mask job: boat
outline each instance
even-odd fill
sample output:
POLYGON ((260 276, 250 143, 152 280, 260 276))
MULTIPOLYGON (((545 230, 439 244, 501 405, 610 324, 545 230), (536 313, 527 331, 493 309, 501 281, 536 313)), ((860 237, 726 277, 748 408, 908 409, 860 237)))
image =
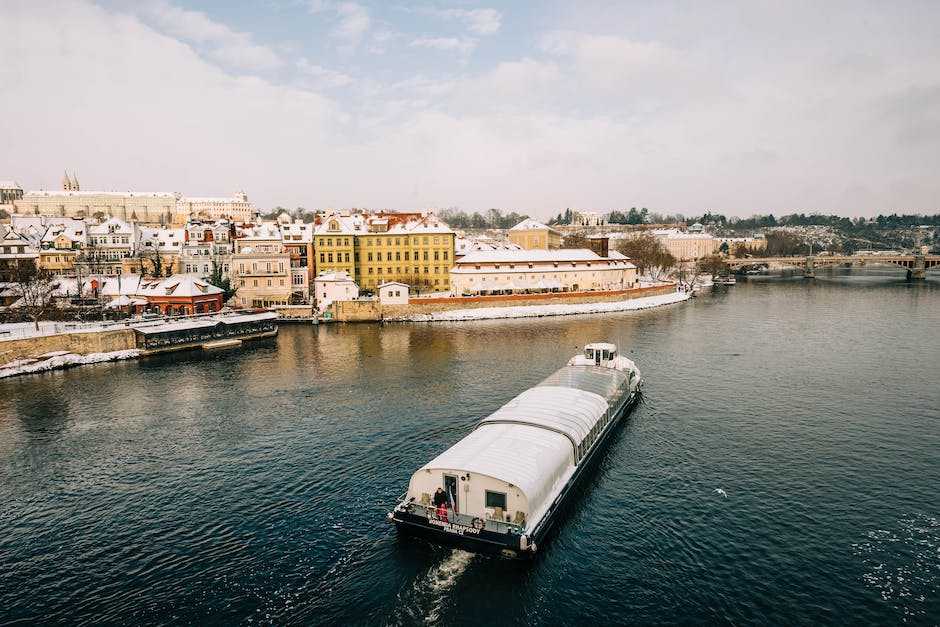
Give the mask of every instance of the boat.
POLYGON ((578 482, 599 458, 620 423, 639 396, 642 379, 635 362, 618 353, 615 343, 591 343, 557 371, 481 420, 468 435, 416 471, 411 477, 407 491, 387 517, 397 528, 400 535, 421 537, 436 543, 509 558, 532 557, 555 523, 578 482))
POLYGON ((717 276, 713 278, 712 283, 720 285, 732 285, 736 284, 736 279, 732 276, 717 276))

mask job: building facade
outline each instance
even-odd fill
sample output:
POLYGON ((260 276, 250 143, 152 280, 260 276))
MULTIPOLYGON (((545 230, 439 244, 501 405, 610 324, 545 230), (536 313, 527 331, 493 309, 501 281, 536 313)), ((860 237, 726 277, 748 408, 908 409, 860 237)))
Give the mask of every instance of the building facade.
POLYGON ((527 219, 508 230, 508 238, 510 242, 526 250, 553 250, 561 248, 561 233, 555 229, 531 219, 527 219))
POLYGON ((175 220, 177 196, 171 193, 116 192, 62 190, 63 191, 29 191, 19 200, 14 203, 14 213, 25 215, 43 215, 78 218, 92 218, 105 221, 108 217, 115 217, 127 222, 136 222, 141 224, 160 225, 170 224, 175 220))
POLYGON ((221 197, 182 197, 178 200, 176 209, 177 219, 183 222, 198 220, 203 221, 228 220, 238 223, 248 223, 252 218, 252 206, 244 192, 239 190, 231 198, 221 197))
POLYGON ((620 253, 613 253, 608 257, 602 257, 588 249, 562 249, 549 251, 525 250, 511 251, 503 250, 471 252, 461 259, 451 271, 452 284, 451 290, 454 295, 597 291, 623 290, 633 288, 636 283, 636 266, 620 253))

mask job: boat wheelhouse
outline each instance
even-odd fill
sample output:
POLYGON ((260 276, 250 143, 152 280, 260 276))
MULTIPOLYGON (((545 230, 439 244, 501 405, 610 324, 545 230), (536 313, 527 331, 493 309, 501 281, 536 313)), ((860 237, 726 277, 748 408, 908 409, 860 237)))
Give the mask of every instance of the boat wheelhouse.
POLYGON ((568 364, 482 420, 471 433, 412 474, 407 492, 389 516, 400 532, 475 551, 501 554, 507 557, 532 556, 557 518, 557 512, 582 474, 591 465, 639 393, 641 375, 633 361, 618 354, 615 344, 596 342, 571 359, 568 364))

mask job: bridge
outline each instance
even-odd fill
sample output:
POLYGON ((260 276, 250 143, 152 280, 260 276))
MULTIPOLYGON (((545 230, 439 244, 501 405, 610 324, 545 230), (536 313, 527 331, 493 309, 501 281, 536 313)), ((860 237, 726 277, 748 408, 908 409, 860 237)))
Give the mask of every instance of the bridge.
POLYGON ((750 266, 776 264, 789 265, 803 268, 804 278, 815 278, 815 271, 817 267, 840 265, 859 265, 886 264, 898 266, 906 269, 908 279, 926 279, 926 272, 940 267, 940 255, 906 254, 874 254, 870 255, 835 256, 831 255, 822 256, 753 258, 730 259, 724 261, 732 270, 750 266))

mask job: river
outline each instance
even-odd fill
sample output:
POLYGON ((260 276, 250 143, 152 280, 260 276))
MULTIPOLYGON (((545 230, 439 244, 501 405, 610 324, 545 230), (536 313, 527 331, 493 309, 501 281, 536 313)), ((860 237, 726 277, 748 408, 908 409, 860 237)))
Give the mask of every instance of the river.
POLYGON ((0 624, 523 624, 778 623, 937 624, 940 619, 940 280, 905 282, 901 272, 877 269, 825 272, 812 282, 796 277, 754 277, 675 306, 611 314, 452 323, 283 326, 278 337, 229 350, 185 353, 0 380, 0 624), (644 371, 644 395, 552 536, 529 563, 486 558, 398 537, 385 517, 415 469, 466 434, 478 420, 561 366, 588 341, 614 340, 644 371))

